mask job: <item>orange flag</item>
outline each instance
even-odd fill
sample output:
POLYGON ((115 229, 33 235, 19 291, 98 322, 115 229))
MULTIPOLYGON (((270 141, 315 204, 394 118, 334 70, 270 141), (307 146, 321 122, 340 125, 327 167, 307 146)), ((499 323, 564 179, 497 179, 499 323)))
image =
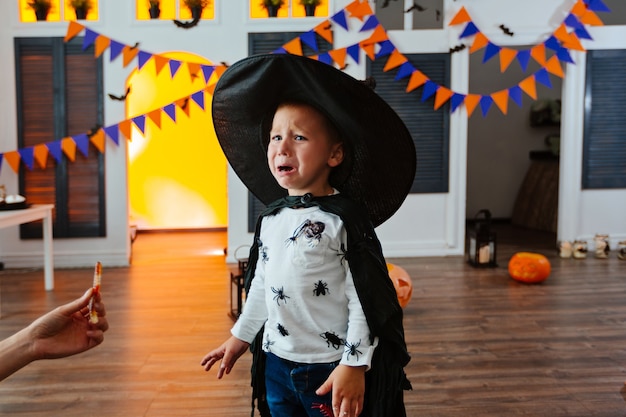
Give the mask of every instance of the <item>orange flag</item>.
POLYGON ((131 139, 131 130, 132 126, 131 121, 130 119, 122 121, 118 124, 119 132, 123 134, 126 138, 126 139, 130 141, 131 139))
POLYGON ((390 55, 383 69, 384 73, 403 64, 408 61, 408 60, 405 55, 404 55, 399 51, 396 48, 390 55))
POLYGON ((332 24, 327 20, 319 24, 314 28, 314 32, 320 36, 328 42, 332 44, 333 43, 333 39, 332 24))
POLYGON ((561 78, 564 78, 564 72, 559 60, 557 56, 553 55, 550 59, 547 60, 545 67, 548 72, 561 78))
POLYGON ((68 29, 64 38, 64 42, 67 42, 72 39, 80 33, 85 27, 82 25, 72 20, 69 24, 68 29))
POLYGON ((4 158, 5 160, 16 174, 19 172, 19 165, 21 158, 21 157, 18 151, 12 151, 4 153, 4 158))
POLYGON ((474 36, 474 41, 470 49, 470 53, 473 53, 483 48, 489 43, 489 39, 483 34, 479 32, 474 36))
POLYGON ((201 69, 201 64, 197 63, 189 62, 187 62, 187 65, 191 79, 192 83, 194 81, 201 69))
POLYGON ((373 12, 368 2, 368 1, 355 0, 347 6, 346 5, 345 9, 349 14, 350 18, 351 17, 357 18, 362 21, 365 16, 373 15, 373 12))
POLYGON ((537 99, 536 84, 535 78, 533 74, 519 83, 520 88, 529 96, 533 99, 535 100, 537 99))
POLYGON ((406 90, 407 93, 423 85, 427 81, 430 79, 418 69, 411 74, 409 81, 407 85, 406 90))
POLYGON ((546 62, 546 55, 545 44, 541 43, 531 48, 531 56, 539 65, 544 66, 545 66, 546 62))
POLYGON ((500 70, 503 74, 504 73, 511 63, 516 57, 517 55, 517 51, 513 49, 507 48, 502 48, 499 53, 500 59, 500 70))
POLYGON ((491 94, 491 96, 494 102, 504 115, 506 115, 508 110, 508 102, 509 94, 508 89, 506 89, 491 94))
POLYGON ((385 30, 382 25, 379 24, 374 30, 371 36, 367 39, 365 41, 376 43, 388 40, 388 36, 386 31, 385 30))
POLYGON ((586 10, 584 14, 580 17, 580 22, 584 24, 595 26, 603 26, 603 22, 602 21, 594 12, 590 10, 586 10))
POLYGON ((182 98, 175 101, 175 103, 189 118, 190 112, 190 108, 189 101, 190 101, 189 97, 184 97, 186 98, 182 98))
POLYGON ((331 57, 336 64, 337 64, 339 68, 344 68, 345 66, 345 62, 347 54, 347 48, 338 48, 340 49, 335 49, 328 52, 331 57))
POLYGON ((125 46, 124 46, 122 50, 123 60, 123 66, 126 67, 137 55, 139 51, 137 47, 133 48, 127 45, 125 46))
POLYGON ((359 44, 361 48, 372 61, 375 60, 375 51, 376 43, 370 42, 367 40, 363 41, 362 40, 359 44))
POLYGON ((71 162, 75 162, 76 152, 76 144, 74 140, 70 137, 66 137, 61 140, 61 148, 63 152, 68 158, 71 162))
POLYGON ((104 51, 110 46, 111 39, 103 35, 100 35, 96 38, 94 52, 94 56, 97 58, 101 56, 104 51))
POLYGON ((461 8, 449 23, 448 25, 451 26, 468 22, 472 21, 467 11, 463 5, 461 8))
POLYGON ((208 85, 204 90, 206 93, 212 96, 214 93, 215 88, 216 86, 216 82, 212 82, 214 83, 208 85))
POLYGON ((106 138, 105 133, 103 129, 98 129, 98 131, 93 134, 90 138, 90 142, 98 149, 100 153, 104 153, 105 149, 105 140, 106 138))
POLYGON ((37 162, 41 169, 45 169, 47 165, 47 160, 49 152, 48 147, 44 144, 34 145, 34 158, 37 162))
POLYGON ((587 10, 587 7, 585 3, 581 0, 577 0, 577 3, 572 7, 571 12, 573 14, 579 17, 579 18, 585 14, 587 10))
POLYGON ((481 98, 481 96, 477 94, 468 94, 465 98, 464 102, 467 112, 467 116, 470 117, 479 103, 481 98))
POLYGON ((160 74, 161 70, 169 63, 170 59, 162 56, 160 55, 156 55, 156 54, 152 57, 155 63, 156 73, 157 75, 160 74))
POLYGON ((161 118, 162 110, 160 109, 155 109, 147 114, 148 117, 160 130, 161 126, 161 118))
POLYGON ((441 86, 437 89, 435 96, 435 100, 434 109, 437 110, 448 101, 453 94, 453 91, 445 87, 441 86))
POLYGON ((296 55, 302 56, 303 54, 302 46, 301 41, 299 37, 296 37, 282 46, 284 49, 291 54, 296 55))

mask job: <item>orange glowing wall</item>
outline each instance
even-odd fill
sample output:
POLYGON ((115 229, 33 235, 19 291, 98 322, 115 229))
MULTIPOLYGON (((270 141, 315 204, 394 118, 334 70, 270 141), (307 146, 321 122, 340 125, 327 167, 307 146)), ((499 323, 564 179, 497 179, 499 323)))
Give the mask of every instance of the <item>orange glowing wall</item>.
MULTIPOLYGON (((177 109, 176 122, 172 121, 165 112, 161 112, 161 129, 146 117, 145 135, 133 125, 132 140, 128 142, 129 157, 128 184, 130 207, 130 223, 141 229, 177 229, 222 228, 227 226, 227 192, 226 185, 227 163, 214 134, 211 117, 211 96, 206 94, 204 111, 192 101, 188 102, 189 118, 181 109, 177 109)), ((205 85, 202 75, 192 79, 186 65, 182 66, 172 80, 167 66, 156 76, 154 61, 150 61, 140 70, 135 70, 126 83, 131 88, 126 101, 128 118, 147 113, 203 89, 205 85)), ((173 52, 160 55, 186 62, 212 64, 205 59, 188 53, 173 52)))

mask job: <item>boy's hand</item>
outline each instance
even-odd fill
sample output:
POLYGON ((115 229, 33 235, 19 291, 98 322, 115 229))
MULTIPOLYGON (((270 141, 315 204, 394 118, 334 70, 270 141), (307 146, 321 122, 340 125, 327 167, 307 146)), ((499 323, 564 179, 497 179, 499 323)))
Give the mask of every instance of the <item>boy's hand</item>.
POLYGON ((217 376, 220 380, 224 374, 224 373, 229 374, 238 358, 248 349, 249 345, 250 344, 233 336, 232 335, 229 339, 216 349, 210 352, 202 359, 201 364, 208 372, 217 361, 221 360, 221 364, 217 376))
POLYGON ((333 412, 335 417, 356 417, 361 413, 363 406, 365 387, 365 376, 366 366, 361 366, 355 367, 344 365, 339 365, 316 392, 317 395, 324 395, 332 390, 332 398, 333 412))

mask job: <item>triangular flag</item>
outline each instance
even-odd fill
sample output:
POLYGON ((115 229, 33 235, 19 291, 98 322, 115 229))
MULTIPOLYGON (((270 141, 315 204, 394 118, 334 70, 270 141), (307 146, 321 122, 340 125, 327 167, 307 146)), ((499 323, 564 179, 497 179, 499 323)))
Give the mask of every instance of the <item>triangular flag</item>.
POLYGON ((110 50, 110 62, 111 62, 117 58, 122 52, 125 45, 119 42, 112 40, 111 39, 110 50))
POLYGON ((87 28, 85 30, 85 35, 83 40, 82 49, 84 51, 90 47, 95 41, 99 34, 87 28))
POLYGON ((431 80, 427 80, 424 85, 424 87, 422 93, 421 102, 425 101, 433 95, 434 95, 439 87, 439 85, 431 80))
POLYGON ((46 142, 46 146, 57 163, 61 163, 62 161, 62 150, 61 146, 62 142, 61 140, 51 142, 47 143, 46 142))
POLYGON ((152 56, 155 63, 155 67, 156 75, 160 74, 160 73, 164 67, 168 64, 169 60, 170 59, 157 54, 156 54, 152 56))
POLYGON ((76 142, 70 137, 66 137, 61 140, 61 148, 63 152, 70 161, 73 162, 75 161, 76 153, 76 142))
POLYGON ((588 0, 587 3, 587 8, 592 11, 597 12, 609 12, 612 10, 606 6, 602 1, 603 0, 588 0))
POLYGON ((300 36, 301 41, 306 45, 310 47, 313 51, 318 52, 319 50, 317 43, 317 37, 316 33, 312 30, 307 32, 306 32, 301 35, 300 36))
POLYGON ((508 110, 508 100, 509 94, 508 90, 502 90, 491 94, 491 97, 493 101, 503 114, 506 115, 508 110))
MULTIPOLYGON (((313 30, 324 39, 329 43, 332 44, 333 42, 333 38, 332 25, 327 21, 325 21, 315 26, 313 30)), ((347 26, 346 29, 347 31, 347 26)))
POLYGON ((47 165, 47 161, 49 153, 48 147, 44 144, 34 145, 34 157, 38 164, 41 169, 45 169, 47 165))
POLYGON ((19 152, 15 151, 12 151, 4 153, 4 158, 9 165, 16 174, 19 173, 19 165, 21 157, 20 156, 19 152))
POLYGON ((486 63, 487 62, 494 56, 498 54, 501 49, 501 47, 490 42, 489 42, 486 48, 483 58, 482 63, 486 63))
POLYGON ((360 43, 361 48, 365 53, 372 61, 375 60, 375 55, 376 43, 365 40, 360 43))
POLYGON ((466 26, 465 28, 459 37, 460 39, 474 35, 480 32, 479 30, 474 23, 470 21, 466 26))
POLYGON ((346 48, 348 54, 354 61, 354 62, 358 64, 360 60, 360 48, 359 44, 355 44, 346 48))
POLYGON ((146 63, 151 59, 153 55, 150 53, 143 51, 140 50, 138 53, 138 70, 141 70, 146 63))
POLYGON ((73 140, 76 145, 76 146, 85 157, 89 157, 89 138, 87 134, 82 134, 71 137, 73 140))
POLYGON ((111 42, 111 39, 103 35, 99 35, 96 40, 95 42, 95 46, 94 55, 96 58, 100 57, 109 46, 111 42))
POLYGON ((527 49, 526 50, 522 50, 518 51, 517 56, 517 60, 523 72, 526 72, 528 66, 529 60, 530 62, 531 51, 527 49))
POLYGON ((214 95, 214 91, 216 86, 216 82, 209 84, 205 89, 204 88, 205 93, 211 95, 211 96, 214 95))
POLYGON ((549 75, 546 69, 544 68, 540 68, 535 74, 535 80, 549 88, 552 88, 552 86, 549 75))
POLYGON ((470 117, 480 102, 481 98, 481 96, 477 94, 469 94, 465 96, 465 105, 467 112, 467 116, 470 117))
POLYGON ((401 79, 405 78, 409 76, 416 70, 414 66, 409 62, 408 61, 403 64, 400 67, 396 75, 394 80, 397 81, 401 79))
POLYGON ((334 50, 328 51, 328 53, 332 59, 337 65, 340 69, 344 68, 346 64, 345 64, 347 52, 346 48, 340 48, 334 50))
POLYGON ((296 55, 302 56, 303 54, 302 45, 299 37, 296 37, 282 46, 284 49, 291 54, 296 55))
POLYGON ((505 72, 517 55, 518 51, 510 48, 502 48, 499 53, 500 61, 500 70, 503 74, 505 72))
POLYGON ((145 115, 140 115, 135 117, 134 117, 131 119, 133 123, 134 123, 141 132, 143 134, 145 134, 145 115))
POLYGON ((396 49, 390 54, 390 55, 383 69, 383 72, 386 72, 392 69, 396 68, 401 65, 408 61, 407 57, 400 52, 396 49))
POLYGON ((563 42, 567 41, 569 38, 569 34, 566 27, 565 23, 561 23, 557 29, 553 32, 553 36, 557 39, 563 42))
POLYGON ((372 14, 367 20, 364 24, 359 31, 359 32, 363 32, 371 30, 377 28, 380 23, 376 16, 372 14))
POLYGON ((561 78, 564 78, 564 72, 559 60, 557 56, 555 55, 553 56, 547 60, 545 67, 548 72, 561 78))
POLYGON ((556 50, 556 55, 560 61, 562 61, 568 63, 574 64, 574 62, 567 48, 560 48, 557 52, 556 50))
POLYGON ((173 78, 182 64, 182 62, 178 60, 176 60, 170 59, 169 64, 171 78, 173 78))
POLYGON ((530 56, 539 64, 539 65, 544 66, 546 62, 546 57, 545 44, 541 43, 531 48, 530 56))
POLYGON ((187 62, 187 66, 189 71, 190 78, 192 82, 198 77, 198 73, 200 72, 201 68, 201 64, 192 62, 187 62))
POLYGON ((118 125, 111 125, 113 126, 104 127, 104 130, 106 134, 115 144, 119 146, 119 130, 118 125))
POLYGON ((163 111, 169 116, 172 121, 176 122, 176 109, 175 104, 171 103, 163 107, 163 111))
POLYGON ((205 82, 205 84, 208 84, 212 74, 213 74, 215 70, 215 66, 209 65, 202 65, 201 67, 201 71, 202 70, 205 82))
POLYGON ((569 34, 569 38, 563 43, 563 47, 572 50, 585 51, 585 48, 583 47, 579 37, 576 32, 574 32, 569 34))
POLYGON ((132 127, 131 120, 128 119, 123 121, 118 124, 119 131, 129 142, 132 138, 131 135, 131 131, 132 127))
POLYGON ((161 126, 161 115, 162 113, 161 109, 155 109, 147 114, 147 116, 160 130, 161 126))
POLYGON ((316 56, 313 56, 309 57, 313 59, 324 63, 328 65, 333 65, 333 60, 329 53, 327 52, 326 52, 316 56))
POLYGON ((451 113, 455 111, 460 105, 462 105, 465 99, 465 95, 458 93, 453 93, 453 94, 450 100, 451 105, 450 110, 451 113))
POLYGON ((190 98, 186 97, 185 98, 181 98, 175 101, 175 103, 189 118, 189 99, 190 98))
POLYGON ((18 151, 23 162, 27 167, 28 169, 32 171, 33 170, 34 160, 34 151, 33 147, 29 147, 18 150, 18 151))
POLYGON ((131 61, 136 57, 139 51, 136 47, 131 47, 127 45, 125 45, 122 51, 123 59, 123 65, 124 67, 128 66, 131 61))
POLYGON ((580 17, 586 13, 587 9, 587 5, 581 0, 577 0, 576 4, 572 7, 571 12, 573 14, 579 17, 580 17))
POLYGON ((416 89, 417 88, 421 87, 421 86, 428 81, 428 77, 420 71, 419 70, 415 70, 411 75, 411 76, 407 85, 406 90, 407 93, 416 89))
POLYGON ((523 80, 518 84, 521 89, 529 96, 534 100, 538 99, 537 98, 536 86, 535 79, 534 75, 528 77, 523 80))
POLYGON ((463 5, 461 8, 449 23, 448 25, 451 26, 460 24, 465 23, 471 21, 471 19, 467 11, 463 5))
POLYGON ((203 111, 205 108, 205 101, 204 90, 202 90, 192 94, 191 97, 192 101, 195 102, 203 111))
POLYGON ((100 153, 104 153, 105 149, 105 141, 106 137, 103 129, 98 129, 89 139, 90 141, 94 146, 100 153))
POLYGON ((364 42, 368 42, 377 43, 382 42, 386 40, 388 40, 388 35, 384 28, 380 25, 376 27, 376 28, 370 37, 363 41, 364 42))
POLYGON ((343 9, 338 12, 335 15, 331 16, 331 21, 332 21, 336 23, 347 31, 349 29, 348 27, 346 13, 343 9))
POLYGON ((216 65, 214 70, 217 78, 219 79, 224 72, 226 71, 227 67, 224 65, 218 65, 217 67, 216 65))
POLYGON ((589 10, 588 10, 581 16, 580 17, 580 21, 585 24, 587 25, 594 26, 603 26, 603 22, 593 11, 589 10))
POLYGON ((449 89, 445 87, 441 86, 436 90, 434 109, 437 110, 442 106, 452 97, 453 93, 450 89, 449 89))
POLYGON ((80 24, 75 21, 70 21, 68 27, 66 34, 64 38, 64 42, 68 42, 69 41, 79 34, 85 27, 81 24, 80 24))
POLYGON ((482 112, 483 117, 485 117, 490 109, 492 104, 493 104, 493 101, 492 97, 487 95, 488 96, 482 96, 480 100, 480 105, 482 112))
POLYGON ((344 8, 349 14, 349 17, 354 18, 358 18, 361 22, 365 16, 373 15, 373 11, 367 1, 363 2, 356 0, 344 8))
POLYGON ((520 107, 524 106, 523 105, 523 101, 522 90, 519 86, 520 85, 517 85, 510 88, 509 89, 509 97, 520 107))
POLYGON ((483 48, 489 43, 489 39, 486 36, 479 32, 480 33, 477 33, 475 37, 471 47, 470 48, 470 53, 474 53, 479 50, 483 48))
POLYGON ((396 48, 391 41, 387 40, 385 40, 379 44, 380 48, 375 57, 379 58, 383 56, 390 55, 396 48))

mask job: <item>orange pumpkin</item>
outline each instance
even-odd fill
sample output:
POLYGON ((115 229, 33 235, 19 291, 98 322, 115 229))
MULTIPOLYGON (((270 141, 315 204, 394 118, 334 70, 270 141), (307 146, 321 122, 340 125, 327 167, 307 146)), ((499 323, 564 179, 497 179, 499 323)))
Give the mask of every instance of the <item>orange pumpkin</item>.
POLYGON ((547 279, 551 271, 551 265, 547 258, 542 254, 527 252, 520 252, 513 255, 509 262, 508 267, 509 274, 514 280, 525 283, 540 283, 547 279))
POLYGON ((387 263, 388 272, 391 279, 396 290, 397 295, 400 306, 403 308, 407 305, 411 298, 413 289, 412 285, 412 281, 409 275, 406 270, 396 265, 389 263, 387 263))

